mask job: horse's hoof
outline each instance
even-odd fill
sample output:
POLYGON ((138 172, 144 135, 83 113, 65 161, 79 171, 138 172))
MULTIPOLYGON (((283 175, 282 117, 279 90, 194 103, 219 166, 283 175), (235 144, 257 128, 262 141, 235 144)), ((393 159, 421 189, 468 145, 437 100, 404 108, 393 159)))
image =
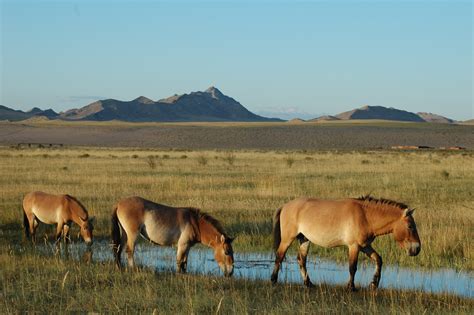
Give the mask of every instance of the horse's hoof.
POLYGON ((372 282, 371 282, 369 286, 372 291, 376 291, 378 289, 378 285, 376 283, 372 282))
POLYGON ((307 288, 314 288, 315 287, 313 283, 310 281, 305 281, 305 283, 304 283, 307 288))
POLYGON ((352 292, 357 292, 357 288, 353 285, 352 284, 348 284, 347 287, 348 290, 352 292))
POLYGON ((277 283, 277 277, 272 276, 271 279, 271 281, 272 285, 276 285, 277 283))

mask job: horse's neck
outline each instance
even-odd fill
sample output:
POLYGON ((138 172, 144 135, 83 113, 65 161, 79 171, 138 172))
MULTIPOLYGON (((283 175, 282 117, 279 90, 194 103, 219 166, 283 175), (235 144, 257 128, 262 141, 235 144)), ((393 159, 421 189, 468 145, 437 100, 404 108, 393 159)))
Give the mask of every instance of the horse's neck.
POLYGON ((76 223, 80 225, 81 225, 85 218, 86 220, 87 218, 87 214, 83 208, 74 200, 70 198, 69 203, 69 209, 71 217, 72 220, 76 223))
POLYGON ((205 245, 210 247, 214 247, 216 245, 220 238, 221 234, 214 226, 204 219, 200 217, 199 221, 200 239, 201 243, 205 245))
POLYGON ((400 209, 393 207, 389 205, 373 205, 369 204, 364 207, 367 214, 366 217, 374 235, 377 236, 388 234, 393 232, 393 225, 400 217, 401 213, 400 209))

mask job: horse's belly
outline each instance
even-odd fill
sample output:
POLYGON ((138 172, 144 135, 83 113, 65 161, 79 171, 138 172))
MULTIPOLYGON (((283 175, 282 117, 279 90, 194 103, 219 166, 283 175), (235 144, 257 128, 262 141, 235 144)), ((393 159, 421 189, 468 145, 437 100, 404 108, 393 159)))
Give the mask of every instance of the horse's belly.
POLYGON ((339 233, 334 231, 330 229, 316 228, 309 229, 303 229, 301 232, 305 237, 313 243, 320 246, 328 248, 338 246, 345 245, 344 236, 339 233))
POLYGON ((161 227, 155 224, 148 224, 143 227, 143 231, 146 236, 154 243, 164 246, 169 246, 177 243, 180 235, 180 230, 177 228, 161 227))
POLYGON ((337 237, 333 237, 320 235, 314 236, 310 235, 310 237, 307 237, 311 242, 317 245, 328 248, 345 245, 342 239, 337 237))
POLYGON ((46 211, 42 210, 39 208, 33 208, 33 212, 36 218, 43 223, 48 224, 55 224, 58 222, 58 218, 57 216, 58 210, 52 211, 46 211))

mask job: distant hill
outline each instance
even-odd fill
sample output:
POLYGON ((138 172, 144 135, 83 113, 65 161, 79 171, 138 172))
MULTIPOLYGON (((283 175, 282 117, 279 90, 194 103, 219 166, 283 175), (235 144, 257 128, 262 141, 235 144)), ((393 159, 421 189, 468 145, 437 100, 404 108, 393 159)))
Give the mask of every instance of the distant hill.
POLYGON ((16 110, 0 105, 0 120, 4 120, 17 121, 24 120, 33 117, 46 117, 50 119, 59 116, 56 112, 51 109, 46 110, 42 110, 36 107, 29 111, 25 112, 20 110, 16 110))
POLYGON ((474 125, 474 119, 469 119, 471 120, 466 120, 461 123, 465 124, 474 125))
POLYGON ((384 120, 405 121, 420 122, 424 122, 424 119, 414 113, 406 111, 393 108, 388 108, 381 106, 369 106, 367 105, 360 108, 345 112, 339 114, 334 116, 342 120, 359 119, 380 119, 384 120))
POLYGON ((451 123, 455 122, 454 120, 447 118, 443 116, 431 113, 423 112, 418 112, 417 115, 427 122, 442 123, 451 123))
MULTIPOLYGON (((192 92, 188 94, 175 95, 155 101, 142 95, 131 101, 124 101, 113 99, 98 100, 83 107, 68 110, 59 114, 52 109, 42 110, 36 107, 27 112, 16 110, 0 105, 0 120, 20 121, 33 117, 45 117, 49 119, 104 121, 155 122, 215 122, 234 121, 249 122, 284 121, 281 119, 264 117, 251 112, 236 100, 224 94, 215 87, 211 87, 204 91, 192 92)), ((289 120, 290 123, 297 124, 308 122, 332 121, 341 120, 383 120, 417 122, 450 123, 456 123, 452 119, 436 114, 423 112, 415 113, 397 109, 380 106, 365 106, 335 115, 327 115, 307 120, 297 118, 289 120)))
POLYGON ((334 116, 328 115, 323 115, 325 116, 321 116, 307 121, 310 122, 326 121, 332 121, 339 120, 341 119, 334 116))
POLYGON ((163 122, 196 121, 277 121, 280 119, 273 119, 260 116, 251 112, 234 99, 225 95, 214 87, 210 87, 206 91, 180 95, 175 95, 155 102, 148 98, 141 96, 131 101, 123 101, 112 99, 97 101, 79 109, 72 109, 60 114, 60 119, 71 120, 90 120, 101 121, 118 120, 136 122, 148 122, 152 121, 163 122))
POLYGON ((305 123, 306 121, 300 118, 296 118, 286 121, 291 124, 298 124, 305 123))

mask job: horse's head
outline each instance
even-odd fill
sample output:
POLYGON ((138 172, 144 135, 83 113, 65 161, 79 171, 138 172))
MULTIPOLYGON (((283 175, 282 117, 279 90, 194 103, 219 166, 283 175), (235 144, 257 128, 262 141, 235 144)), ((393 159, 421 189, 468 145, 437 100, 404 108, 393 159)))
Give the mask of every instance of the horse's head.
POLYGON ((421 249, 421 244, 417 230, 415 222, 412 216, 414 209, 409 209, 405 209, 401 218, 394 224, 393 229, 393 233, 395 241, 399 243, 399 245, 407 250, 408 255, 413 256, 418 255, 421 249))
POLYGON ((216 243, 217 243, 214 247, 215 252, 214 255, 215 259, 225 276, 232 276, 234 267, 233 268, 234 261, 233 254, 233 250, 231 244, 233 239, 229 238, 222 234, 220 238, 216 243))
POLYGON ((92 245, 93 239, 93 225, 94 217, 84 220, 83 221, 81 217, 80 232, 80 233, 82 237, 87 244, 88 246, 92 245))

